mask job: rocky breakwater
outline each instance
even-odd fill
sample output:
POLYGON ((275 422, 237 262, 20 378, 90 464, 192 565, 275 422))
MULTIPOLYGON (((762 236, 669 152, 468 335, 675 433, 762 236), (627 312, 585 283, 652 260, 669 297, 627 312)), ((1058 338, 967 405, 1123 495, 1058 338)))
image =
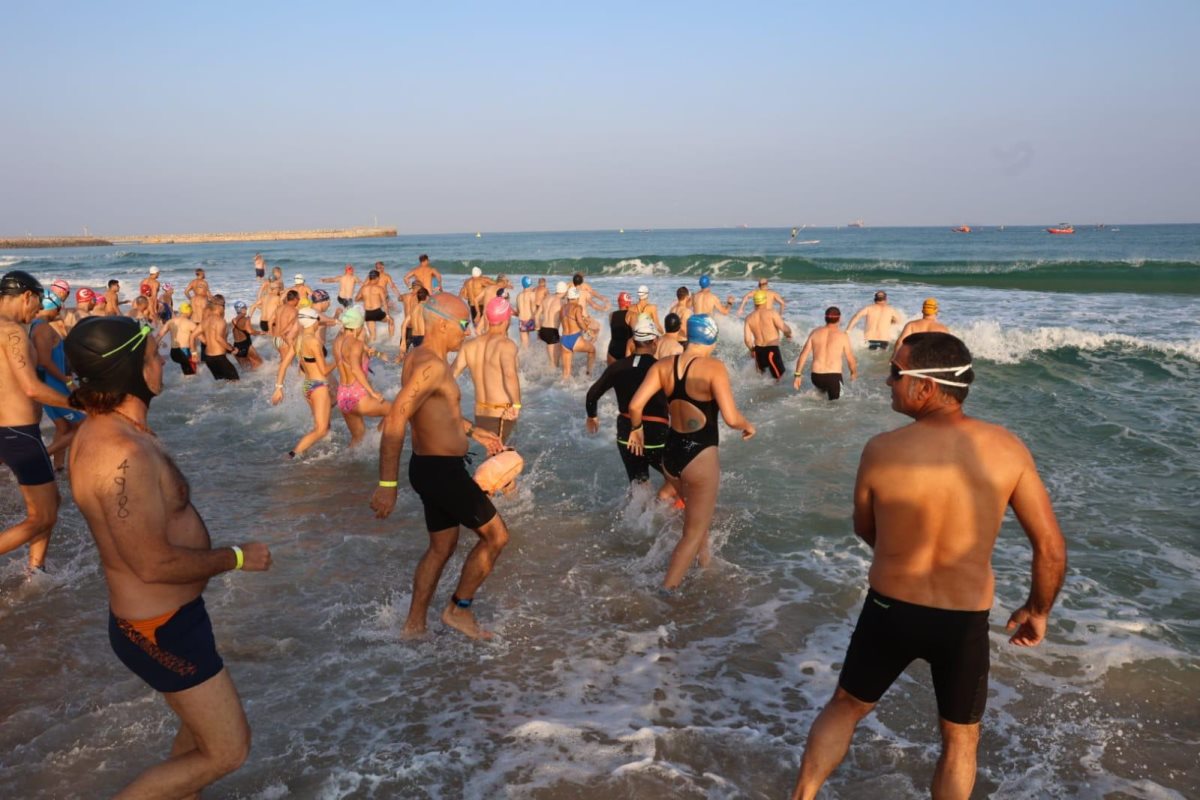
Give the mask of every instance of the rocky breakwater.
POLYGON ((113 245, 112 241, 96 237, 41 237, 26 236, 26 237, 0 238, 0 249, 68 247, 91 246, 104 246, 113 245))
POLYGON ((315 229, 309 230, 214 233, 161 234, 112 237, 112 243, 165 244, 181 244, 271 241, 396 237, 398 231, 393 228, 358 227, 343 229, 315 229))

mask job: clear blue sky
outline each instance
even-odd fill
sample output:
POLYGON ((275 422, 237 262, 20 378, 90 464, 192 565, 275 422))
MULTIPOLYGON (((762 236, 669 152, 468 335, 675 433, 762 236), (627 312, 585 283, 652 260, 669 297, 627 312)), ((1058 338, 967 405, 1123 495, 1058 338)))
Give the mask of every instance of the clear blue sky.
POLYGON ((1200 222, 1200 1, 1175 2, 943 3, 634 3, 344 4, 340 12, 318 3, 5 3, 0 68, 0 234, 135 233, 326 227, 381 223, 408 233, 471 231, 844 224, 859 217, 871 224, 1200 222))

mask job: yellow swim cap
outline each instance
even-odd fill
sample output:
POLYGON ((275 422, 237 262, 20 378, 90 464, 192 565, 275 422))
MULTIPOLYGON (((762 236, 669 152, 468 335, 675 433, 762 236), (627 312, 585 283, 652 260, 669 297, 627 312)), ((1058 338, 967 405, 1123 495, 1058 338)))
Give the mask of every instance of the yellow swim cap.
POLYGON ((762 290, 758 290, 754 292, 753 297, 754 304, 757 306, 766 305, 768 298, 767 292, 762 290))
POLYGON ((184 315, 190 315, 192 312, 192 307, 190 303, 184 301, 179 307, 179 312, 184 315))
POLYGON ((939 308, 937 300, 933 296, 925 299, 922 308, 923 314, 928 315, 936 314, 939 308))

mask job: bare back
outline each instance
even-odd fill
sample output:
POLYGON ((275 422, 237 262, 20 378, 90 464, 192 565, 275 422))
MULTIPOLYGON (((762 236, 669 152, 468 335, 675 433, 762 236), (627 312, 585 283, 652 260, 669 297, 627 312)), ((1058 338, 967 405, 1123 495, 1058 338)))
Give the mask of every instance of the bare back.
POLYGON ((849 339, 845 332, 827 325, 813 331, 810 337, 813 355, 813 364, 812 371, 819 374, 826 373, 841 373, 843 369, 843 355, 849 352, 850 346, 849 339))
POLYGON ((781 330, 783 330, 783 324, 779 314, 769 307, 764 305, 747 316, 744 323, 749 333, 753 338, 754 345, 761 347, 779 344, 781 330))
POLYGON ((874 555, 869 582, 878 592, 894 598, 931 607, 964 610, 986 610, 992 605, 994 578, 991 567, 991 555, 1004 513, 1020 481, 1032 481, 1045 493, 1030 454, 1017 437, 998 426, 962 416, 957 421, 923 420, 875 437, 865 448, 855 491, 857 527, 860 504, 869 509, 874 529, 874 555))
POLYGON ((516 386, 511 385, 516 377, 517 344, 504 335, 486 335, 464 342, 458 357, 470 371, 474 387, 477 414, 495 415, 497 406, 519 402, 519 396, 516 386))

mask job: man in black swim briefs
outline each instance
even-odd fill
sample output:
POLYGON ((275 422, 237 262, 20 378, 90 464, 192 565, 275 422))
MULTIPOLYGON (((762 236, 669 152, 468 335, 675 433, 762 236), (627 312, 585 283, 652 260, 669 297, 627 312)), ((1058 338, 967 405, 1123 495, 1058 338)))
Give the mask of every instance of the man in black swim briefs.
POLYGON ((961 408, 974 377, 969 349, 946 332, 910 335, 895 354, 888 380, 893 408, 916 422, 872 438, 864 448, 854 489, 853 521, 856 534, 874 550, 868 592, 832 698, 814 721, 806 745, 793 798, 812 798, 847 752, 855 727, 913 659, 924 659, 930 664, 940 722, 942 750, 931 785, 934 798, 969 798, 975 780, 977 747, 986 698, 989 663, 988 617, 993 598, 992 552, 1006 510, 1010 505, 1033 546, 1032 585, 1027 602, 1008 618, 1011 644, 1035 647, 1044 637, 1049 613, 1063 580, 1066 562, 1065 545, 1048 496, 1027 447, 1003 427, 967 417, 961 408))
POLYGON ((108 635, 113 652, 124 665, 164 698, 181 722, 168 759, 142 772, 119 797, 197 797, 203 788, 241 766, 249 751, 250 731, 236 688, 219 655, 202 594, 210 578, 230 570, 267 570, 272 562, 267 545, 255 542, 213 549, 207 527, 190 501, 189 483, 148 426, 148 404, 163 389, 163 363, 148 329, 125 317, 93 317, 82 320, 67 336, 66 352, 81 381, 70 402, 88 414, 70 451, 69 473, 73 497, 93 535, 109 592, 108 635))
POLYGON ((52 462, 41 437, 40 424, 42 405, 67 408, 67 398, 38 379, 36 371, 38 357, 28 335, 28 327, 42 308, 44 290, 39 282, 25 271, 6 272, 0 280, 0 340, 5 344, 0 350, 0 459, 14 475, 26 509, 25 518, 0 533, 0 554, 11 552, 25 544, 29 545, 29 570, 44 569, 46 553, 60 503, 52 462))
POLYGON ((460 350, 471 323, 467 304, 450 294, 440 293, 431 296, 424 306, 426 329, 424 345, 414 348, 404 360, 401 388, 383 424, 380 448, 379 484, 370 503, 378 518, 385 518, 393 511, 397 496, 401 455, 407 426, 412 425, 412 457, 409 467, 409 482, 422 500, 429 544, 416 569, 410 609, 401 635, 409 638, 426 632, 427 612, 443 570, 456 548, 460 526, 470 527, 479 538, 467 557, 456 589, 441 616, 443 623, 472 638, 490 638, 492 634, 478 626, 470 606, 508 540, 508 529, 489 499, 467 471, 465 461, 471 439, 485 447, 490 455, 501 451, 500 437, 476 427, 461 416, 461 393, 446 359, 449 353, 460 350))

